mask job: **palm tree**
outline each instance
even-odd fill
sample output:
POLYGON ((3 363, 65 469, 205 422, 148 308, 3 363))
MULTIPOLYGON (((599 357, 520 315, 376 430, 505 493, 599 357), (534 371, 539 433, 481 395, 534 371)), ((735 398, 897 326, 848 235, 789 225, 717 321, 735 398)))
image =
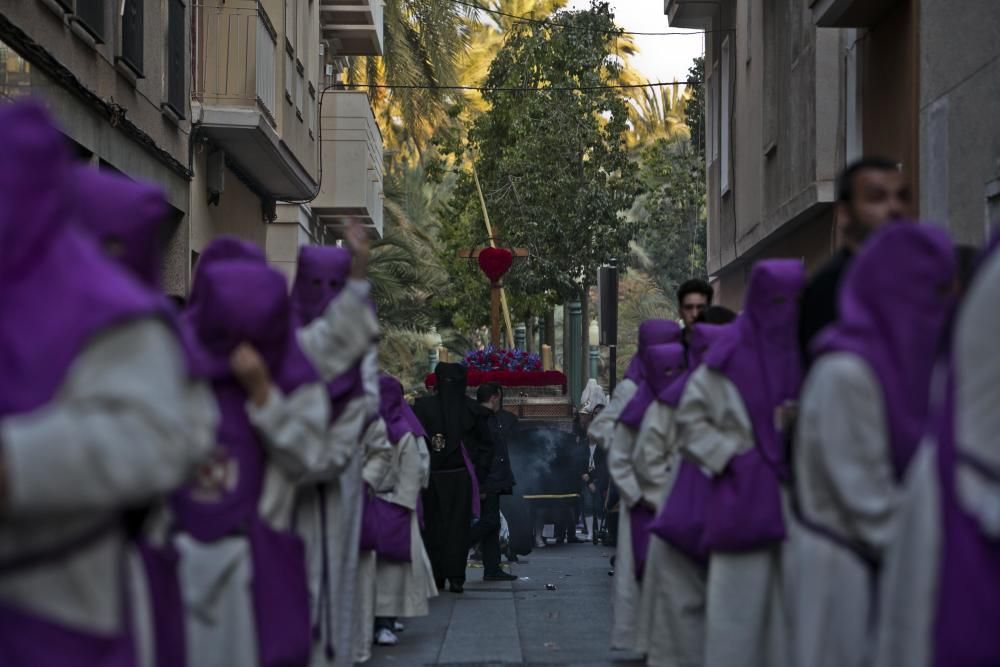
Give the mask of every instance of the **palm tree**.
POLYGON ((457 64, 468 46, 468 19, 472 10, 449 0, 386 0, 384 8, 384 55, 380 57, 361 57, 352 59, 347 74, 348 84, 373 84, 397 88, 370 88, 369 92, 388 146, 405 154, 420 154, 428 144, 436 126, 445 121, 447 108, 453 103, 454 94, 433 87, 458 84, 457 64))
POLYGON ((685 119, 685 108, 692 95, 692 89, 676 85, 643 88, 636 91, 632 98, 630 121, 632 127, 626 138, 629 148, 634 150, 651 145, 659 139, 689 139, 691 134, 685 119))

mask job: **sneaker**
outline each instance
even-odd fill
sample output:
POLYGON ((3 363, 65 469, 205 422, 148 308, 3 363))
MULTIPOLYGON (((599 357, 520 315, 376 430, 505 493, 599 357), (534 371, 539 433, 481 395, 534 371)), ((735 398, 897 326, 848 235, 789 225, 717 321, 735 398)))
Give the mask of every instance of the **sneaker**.
POLYGON ((546 545, 545 539, 541 536, 539 535, 535 537, 535 547, 538 548, 544 548, 546 545))
POLYGON ((484 574, 483 581, 516 581, 518 577, 502 570, 496 573, 484 574))
POLYGON ((394 621, 392 630, 397 633, 405 631, 405 625, 399 620, 394 621))
POLYGON ((394 646, 399 643, 399 639, 392 631, 387 628, 381 628, 375 632, 374 643, 379 646, 394 646))

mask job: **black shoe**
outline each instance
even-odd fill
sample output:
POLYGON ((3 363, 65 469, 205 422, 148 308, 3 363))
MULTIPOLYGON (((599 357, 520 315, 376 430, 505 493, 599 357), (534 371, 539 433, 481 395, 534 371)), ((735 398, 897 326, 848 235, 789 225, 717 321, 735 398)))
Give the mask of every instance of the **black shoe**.
POLYGON ((464 593, 464 582, 459 580, 451 579, 453 580, 449 580, 450 587, 450 591, 453 593, 460 594, 464 593))
POLYGON ((445 589, 446 580, 444 579, 435 579, 435 583, 438 590, 440 591, 444 591, 445 589))
POLYGON ((570 544, 580 544, 585 542, 586 541, 580 539, 574 535, 568 538, 567 538, 566 542, 570 544))
POLYGON ((498 573, 484 574, 483 581, 515 581, 519 578, 517 576, 501 570, 498 573))

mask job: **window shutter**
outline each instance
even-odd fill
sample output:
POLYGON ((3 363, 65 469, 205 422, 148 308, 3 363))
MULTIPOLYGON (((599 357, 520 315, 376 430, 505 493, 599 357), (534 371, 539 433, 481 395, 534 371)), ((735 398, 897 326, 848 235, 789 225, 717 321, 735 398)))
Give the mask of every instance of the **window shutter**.
POLYGON ((82 27, 90 34, 97 43, 104 44, 105 32, 105 0, 77 0, 76 7, 76 14, 82 27))
POLYGON ((178 117, 184 118, 185 105, 185 62, 185 6, 182 0, 168 0, 168 22, 167 103, 178 117))
POLYGON ((121 59, 135 72, 141 77, 143 70, 143 0, 124 0, 124 12, 122 18, 122 52, 121 59))

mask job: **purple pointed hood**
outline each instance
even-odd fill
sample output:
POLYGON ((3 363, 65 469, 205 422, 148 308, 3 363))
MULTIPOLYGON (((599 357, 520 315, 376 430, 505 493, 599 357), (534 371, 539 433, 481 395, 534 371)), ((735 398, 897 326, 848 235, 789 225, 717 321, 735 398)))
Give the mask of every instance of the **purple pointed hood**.
POLYGON ((284 276, 262 262, 249 260, 224 260, 200 266, 192 293, 192 304, 184 315, 206 356, 205 362, 211 369, 214 380, 231 377, 229 356, 241 342, 251 343, 266 362, 274 381, 286 394, 303 384, 319 381, 319 377, 299 346, 294 332, 284 276))
POLYGON ((326 308, 341 292, 345 287, 349 278, 352 260, 350 252, 346 248, 308 245, 300 247, 297 270, 292 289, 292 300, 295 313, 300 325, 305 325, 322 315, 326 308))
POLYGON ((735 385, 745 404, 752 424, 757 445, 766 459, 783 472, 787 473, 782 435, 775 427, 774 410, 784 402, 797 400, 802 378, 800 360, 796 344, 800 296, 805 283, 805 272, 800 260, 763 260, 754 265, 749 281, 743 312, 715 342, 705 356, 704 364, 724 375, 735 385))
POLYGON ((623 378, 641 384, 643 368, 641 357, 643 350, 652 345, 679 342, 682 337, 682 328, 673 320, 652 319, 641 322, 638 332, 637 351, 631 360, 623 378))
POLYGON ((635 395, 622 412, 618 421, 635 429, 639 428, 650 404, 655 400, 656 396, 667 388, 682 375, 685 369, 686 356, 683 345, 679 343, 667 343, 648 347, 640 355, 643 362, 643 379, 635 395))
MULTIPOLYGON (((323 315, 327 307, 345 288, 349 277, 352 259, 349 251, 343 248, 328 246, 300 246, 298 266, 291 293, 293 313, 298 326, 304 326, 323 315)), ((327 383, 331 404, 331 419, 335 420, 341 415, 352 400, 364 395, 364 386, 360 362, 327 383)))
POLYGON ((169 208, 162 188, 129 179, 119 174, 78 165, 73 170, 72 180, 79 203, 78 216, 83 226, 96 237, 106 252, 117 259, 145 284, 154 289, 160 290, 161 276, 163 227, 169 208))
POLYGON ((425 430, 404 398, 403 388, 400 382, 395 378, 386 374, 379 375, 380 407, 379 413, 385 423, 389 440, 394 444, 398 443, 405 434, 411 433, 417 437, 426 437, 425 430))
POLYGON ((147 289, 104 255, 93 240, 71 222, 74 211, 67 192, 71 168, 65 140, 41 106, 31 101, 0 107, 0 227, 0 350, 0 416, 34 410, 53 398, 71 364, 92 339, 105 330, 139 318, 168 316, 165 299, 147 289))
POLYGON ((848 269, 840 294, 838 321, 821 332, 813 346, 814 357, 837 351, 850 352, 860 357, 870 366, 882 389, 892 448, 892 461, 897 478, 901 478, 927 427, 931 375, 939 355, 954 302, 953 287, 956 272, 953 245, 947 233, 936 225, 889 225, 869 240, 848 269))
POLYGON ((698 323, 693 326, 688 345, 688 367, 677 380, 672 383, 663 391, 658 394, 657 399, 674 408, 679 405, 685 386, 691 375, 701 363, 713 343, 721 338, 731 325, 717 325, 698 323))

